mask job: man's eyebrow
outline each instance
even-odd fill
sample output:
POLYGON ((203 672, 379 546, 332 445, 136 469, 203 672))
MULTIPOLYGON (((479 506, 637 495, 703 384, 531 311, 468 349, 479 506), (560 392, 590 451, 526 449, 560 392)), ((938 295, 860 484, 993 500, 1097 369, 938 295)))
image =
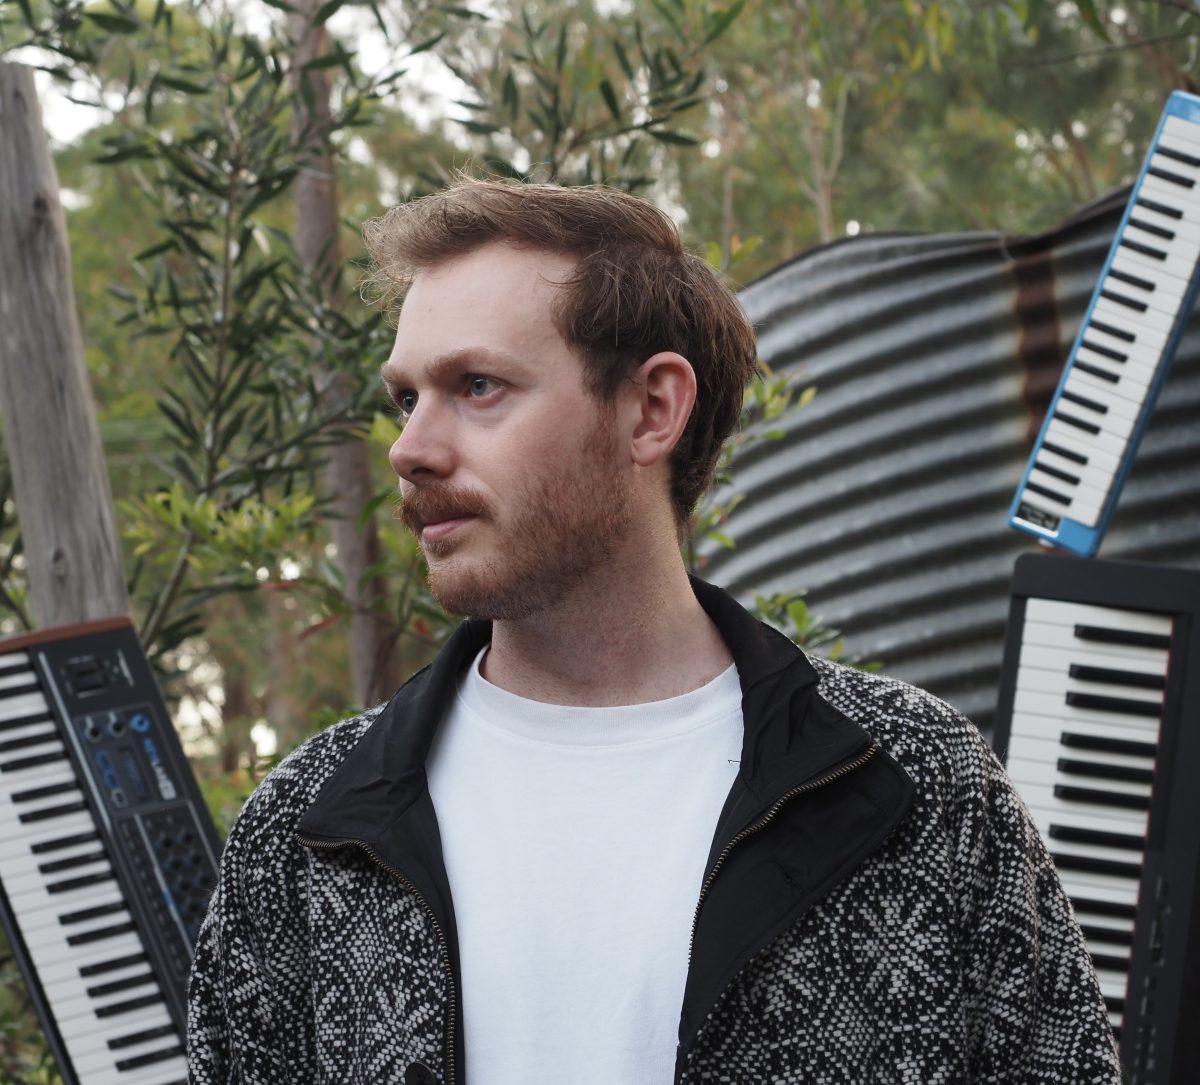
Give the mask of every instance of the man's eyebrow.
MULTIPOLYGON (((467 347, 451 351, 436 357, 419 368, 423 376, 435 382, 448 376, 475 367, 486 369, 491 365, 524 366, 523 360, 504 351, 483 347, 467 347)), ((382 365, 380 372, 381 381, 391 394, 403 389, 408 379, 390 360, 382 365)))

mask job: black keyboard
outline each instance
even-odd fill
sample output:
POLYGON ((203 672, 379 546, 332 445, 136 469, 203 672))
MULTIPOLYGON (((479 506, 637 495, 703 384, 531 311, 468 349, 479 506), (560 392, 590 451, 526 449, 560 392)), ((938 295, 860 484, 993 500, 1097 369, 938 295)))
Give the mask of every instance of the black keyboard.
POLYGON ((1049 848, 1085 936, 1131 1081, 1140 1085, 1192 1085, 1200 1061, 1200 911, 1200 787, 1195 783, 1200 755, 1200 571, 1148 565, 1029 554, 1017 559, 994 745, 1049 848))
POLYGON ((0 643, 0 913, 52 1051, 67 1085, 174 1085, 187 1081, 184 1041, 186 983, 195 940, 216 876, 219 841, 131 624, 122 619, 33 634, 0 643))

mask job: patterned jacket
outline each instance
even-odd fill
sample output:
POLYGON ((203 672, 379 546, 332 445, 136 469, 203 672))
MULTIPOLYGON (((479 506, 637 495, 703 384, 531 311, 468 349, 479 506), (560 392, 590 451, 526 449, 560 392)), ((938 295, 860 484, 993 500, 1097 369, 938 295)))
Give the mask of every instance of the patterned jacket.
MULTIPOLYGON (((1046 850, 994 757, 972 724, 920 689, 806 656, 718 590, 696 581, 694 590, 733 653, 743 688, 744 743, 741 769, 721 813, 697 907, 677 1053, 677 1085, 1057 1083, 1111 1085, 1120 1081, 1114 1043, 1090 960, 1046 850)), ((468 620, 429 667, 408 681, 387 705, 333 726, 290 755, 253 793, 229 836, 216 892, 199 939, 190 989, 189 1062, 194 1085, 384 1085, 463 1085, 461 1005, 454 917, 423 763, 459 674, 491 634, 487 624, 468 620)))

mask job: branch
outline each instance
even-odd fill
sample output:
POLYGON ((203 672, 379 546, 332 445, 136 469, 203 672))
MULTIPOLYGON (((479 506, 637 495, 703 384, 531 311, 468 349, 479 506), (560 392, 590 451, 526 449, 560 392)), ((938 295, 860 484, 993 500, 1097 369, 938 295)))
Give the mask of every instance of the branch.
MULTIPOLYGON (((1168 42, 1194 37, 1194 32, 1181 31, 1177 33, 1144 38, 1122 44, 1100 47, 1057 56, 1002 64, 1001 67, 1010 69, 1052 66, 1075 60, 1124 52, 1150 45, 1168 42)), ((1190 9, 1183 9, 1199 16, 1200 12, 1190 9)))

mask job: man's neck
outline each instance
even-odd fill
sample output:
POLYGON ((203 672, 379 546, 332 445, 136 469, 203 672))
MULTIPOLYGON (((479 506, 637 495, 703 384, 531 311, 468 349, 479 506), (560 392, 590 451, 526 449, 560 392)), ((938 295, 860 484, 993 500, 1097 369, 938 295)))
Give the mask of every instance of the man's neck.
POLYGON ((483 664, 483 676, 497 686, 530 699, 563 705, 604 706, 647 703, 686 693, 713 679, 731 664, 732 656, 696 598, 677 550, 661 553, 657 562, 644 547, 637 561, 618 563, 583 584, 553 608, 526 620, 494 622, 492 643, 483 664))

